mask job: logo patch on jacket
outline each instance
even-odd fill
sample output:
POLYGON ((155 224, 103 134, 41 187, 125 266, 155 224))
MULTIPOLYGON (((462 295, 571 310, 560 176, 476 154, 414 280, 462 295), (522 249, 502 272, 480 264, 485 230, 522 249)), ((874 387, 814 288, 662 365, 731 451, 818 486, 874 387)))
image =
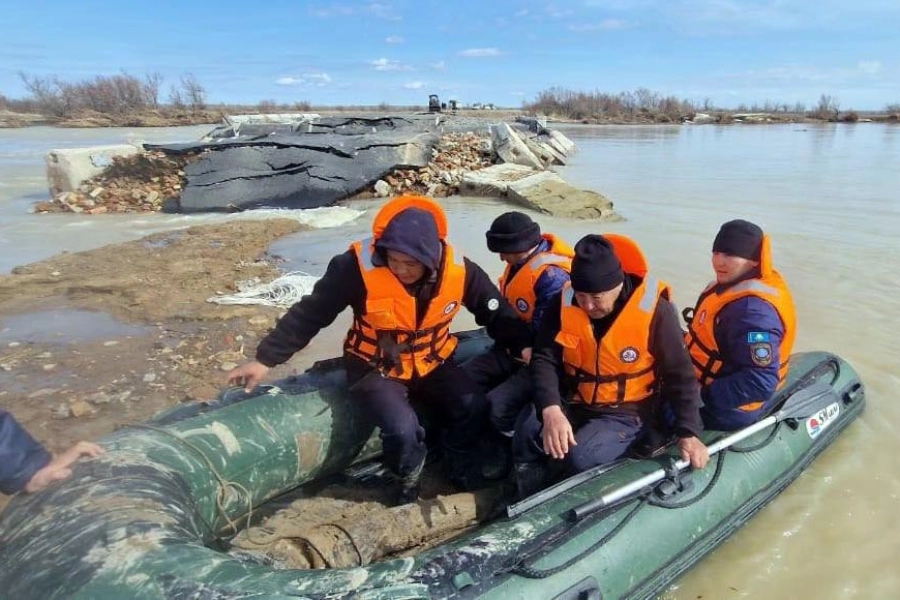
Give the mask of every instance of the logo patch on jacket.
POLYGON ((529 308, 529 304, 526 300, 522 298, 518 298, 516 301, 516 307, 519 311, 523 313, 527 312, 529 308))
POLYGON ((769 332, 748 332, 747 337, 748 343, 767 343, 771 341, 769 332))
POLYGON ((443 314, 448 314, 453 311, 457 307, 458 303, 455 301, 451 301, 445 308, 443 312, 445 313, 443 314))
POLYGON ((766 367, 772 364, 773 358, 773 349, 770 343, 765 342, 763 343, 754 343, 750 345, 751 359, 754 364, 762 367, 766 367))
POLYGON ((625 348, 621 351, 620 356, 621 361, 628 364, 633 363, 637 361, 639 356, 639 351, 635 348, 630 346, 625 348))

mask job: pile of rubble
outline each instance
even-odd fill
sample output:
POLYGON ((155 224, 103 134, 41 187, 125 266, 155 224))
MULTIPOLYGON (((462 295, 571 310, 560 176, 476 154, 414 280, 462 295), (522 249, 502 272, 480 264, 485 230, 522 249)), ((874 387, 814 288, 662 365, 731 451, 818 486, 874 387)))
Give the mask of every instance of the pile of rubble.
POLYGON ((465 174, 495 164, 497 158, 489 135, 473 133, 445 133, 436 147, 432 151, 432 159, 427 166, 417 169, 397 169, 374 184, 370 191, 371 196, 386 197, 411 193, 422 194, 432 197, 447 197, 458 193, 460 184, 465 174))
MULTIPOLYGON (((58 213, 65 212, 91 214, 114 213, 155 212, 162 210, 165 200, 179 196, 185 184, 184 167, 201 155, 180 155, 166 154, 160 151, 144 151, 133 155, 112 157, 112 164, 99 175, 87 180, 75 191, 58 193, 52 200, 35 205, 35 211, 41 213, 58 213)), ((497 161, 490 138, 487 134, 467 133, 445 133, 432 153, 432 159, 427 166, 417 169, 399 169, 392 172, 358 196, 365 197, 385 197, 407 193, 425 194, 434 197, 446 197, 458 193, 460 182, 466 173, 492 165, 497 161)))
POLYGON ((112 162, 101 174, 85 181, 74 191, 57 193, 52 200, 39 203, 34 207, 37 213, 57 213, 66 212, 92 214, 146 212, 156 212, 162 209, 164 201, 178 196, 184 185, 185 176, 184 167, 200 155, 185 155, 173 156, 157 151, 146 151, 130 155, 113 157, 112 162))

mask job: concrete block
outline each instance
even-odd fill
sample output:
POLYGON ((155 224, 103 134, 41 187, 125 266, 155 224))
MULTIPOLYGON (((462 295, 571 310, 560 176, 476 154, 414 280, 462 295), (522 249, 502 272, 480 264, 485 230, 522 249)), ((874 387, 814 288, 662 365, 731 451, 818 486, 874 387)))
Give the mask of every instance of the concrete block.
POLYGON ((510 163, 501 163, 482 169, 465 173, 459 185, 459 194, 463 196, 490 197, 500 197, 505 196, 510 183, 533 175, 538 172, 533 168, 510 163))
POLYGON ((77 190, 82 182, 101 173, 105 168, 111 164, 113 156, 128 156, 138 152, 138 147, 128 144, 82 148, 60 149, 51 150, 45 155, 46 171, 50 194, 54 196, 59 193, 77 190))
POLYGON ((499 157, 506 163, 512 163, 527 166, 540 170, 544 168, 544 164, 529 148, 519 137, 518 133, 514 130, 506 123, 502 123, 497 128, 493 129, 492 136, 494 148, 499 157))
POLYGON ((613 202, 596 192, 574 188, 555 173, 547 171, 539 173, 512 183, 508 186, 507 195, 510 200, 533 210, 560 217, 611 221, 622 219, 613 211, 613 202))

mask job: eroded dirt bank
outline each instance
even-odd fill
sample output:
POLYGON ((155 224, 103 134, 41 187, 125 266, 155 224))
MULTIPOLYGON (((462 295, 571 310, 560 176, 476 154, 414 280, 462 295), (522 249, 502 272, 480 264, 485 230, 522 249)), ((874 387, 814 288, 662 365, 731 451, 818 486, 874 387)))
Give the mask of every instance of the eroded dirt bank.
MULTIPOLYGON (((157 234, 135 241, 78 253, 65 253, 47 260, 16 268, 11 275, 0 276, 0 404, 15 415, 34 436, 56 452, 81 439, 95 439, 125 424, 141 421, 182 401, 212 399, 224 385, 224 373, 235 364, 252 357, 258 341, 272 326, 282 310, 273 307, 220 305, 207 302, 207 297, 235 292, 237 282, 258 278, 265 282, 278 277, 277 258, 265 253, 273 240, 303 228, 293 220, 228 222, 157 234)), ((282 366, 272 376, 284 376, 297 367, 282 366)), ((0 509, 6 500, 0 494, 0 509)))

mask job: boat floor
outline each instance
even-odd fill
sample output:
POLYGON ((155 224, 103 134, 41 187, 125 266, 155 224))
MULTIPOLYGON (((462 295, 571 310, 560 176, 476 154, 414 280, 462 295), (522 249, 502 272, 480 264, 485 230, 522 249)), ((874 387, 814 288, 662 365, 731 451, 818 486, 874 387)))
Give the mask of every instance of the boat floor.
POLYGON ((412 555, 433 547, 476 527, 496 514, 511 486, 508 480, 498 481, 478 491, 461 493, 444 478, 440 460, 428 465, 424 471, 419 502, 393 507, 391 501, 397 485, 374 464, 311 488, 306 487, 269 503, 251 520, 257 523, 243 530, 232 540, 231 554, 239 558, 276 567, 293 569, 354 567, 367 565, 380 560, 412 555))

